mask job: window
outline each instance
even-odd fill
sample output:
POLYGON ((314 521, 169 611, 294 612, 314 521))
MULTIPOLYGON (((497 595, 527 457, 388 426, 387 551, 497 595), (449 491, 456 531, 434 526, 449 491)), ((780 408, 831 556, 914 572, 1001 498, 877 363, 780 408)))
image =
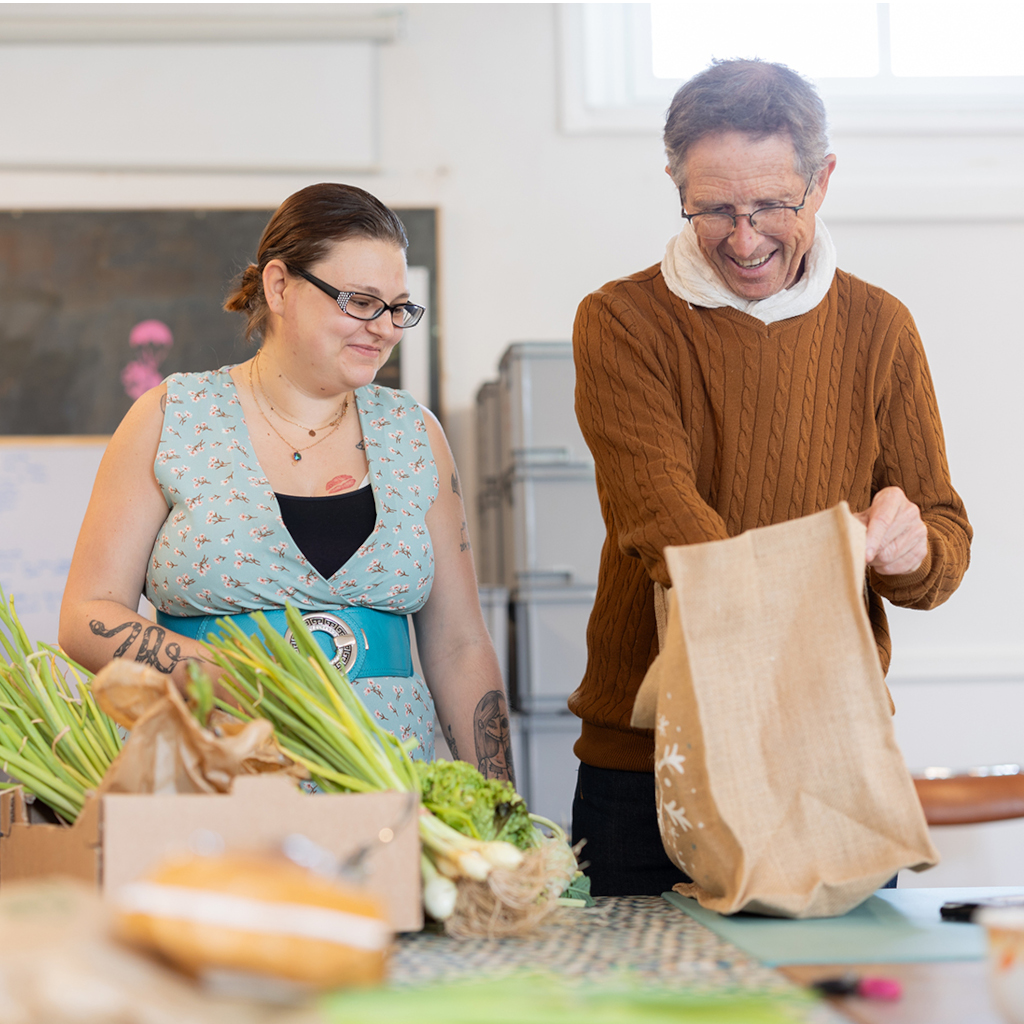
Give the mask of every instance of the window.
POLYGON ((874 3, 836 3, 826 7, 812 3, 730 4, 728 19, 723 19, 720 7, 700 4, 655 2, 647 5, 651 29, 651 65, 656 79, 683 81, 703 69, 711 57, 756 56, 784 63, 813 78, 869 77, 879 74, 879 21, 874 3))
POLYGON ((836 133, 1023 133, 1024 125, 1024 4, 991 0, 873 3, 862 0, 777 3, 734 2, 726 8, 699 2, 635 4, 560 4, 563 63, 563 121, 567 132, 660 130, 666 106, 678 85, 715 58, 757 56, 786 63, 817 81, 836 133))

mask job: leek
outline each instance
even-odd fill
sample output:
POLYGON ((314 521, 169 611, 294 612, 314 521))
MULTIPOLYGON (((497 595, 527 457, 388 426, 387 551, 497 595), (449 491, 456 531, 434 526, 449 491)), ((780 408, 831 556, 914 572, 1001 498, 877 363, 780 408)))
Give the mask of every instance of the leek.
POLYGON ((17 616, 13 598, 8 598, 0 587, 0 767, 28 792, 50 806, 60 817, 72 823, 80 813, 88 793, 97 787, 122 745, 115 723, 97 707, 88 685, 93 675, 55 648, 41 643, 35 650, 17 616), (63 661, 75 682, 72 687, 59 667, 63 661))
MULTIPOLYGON (((280 746, 309 772, 314 782, 325 792, 397 790, 423 793, 424 776, 408 753, 416 741, 402 742, 381 728, 343 676, 330 663, 295 608, 289 604, 286 616, 293 643, 271 628, 259 612, 252 616, 262 633, 262 641, 250 636, 230 619, 219 620, 222 637, 208 640, 211 660, 224 670, 217 684, 231 696, 231 701, 215 698, 216 708, 246 721, 260 716, 272 721, 280 746)), ((524 852, 503 839, 467 836, 424 806, 420 807, 419 830, 424 856, 424 886, 431 894, 431 914, 450 914, 455 907, 449 891, 440 880, 485 882, 497 868, 514 872, 523 862, 524 852)), ((564 847, 572 868, 559 868, 563 888, 575 872, 575 862, 559 827, 539 819, 555 833, 555 841, 564 847)), ((193 687, 210 688, 195 664, 191 668, 193 687)), ((206 706, 209 694, 196 690, 193 703, 206 706)), ((552 841, 537 837, 520 845, 529 847, 552 841)), ((452 818, 466 817, 456 807, 452 818)), ((522 802, 509 786, 512 797, 522 802)))

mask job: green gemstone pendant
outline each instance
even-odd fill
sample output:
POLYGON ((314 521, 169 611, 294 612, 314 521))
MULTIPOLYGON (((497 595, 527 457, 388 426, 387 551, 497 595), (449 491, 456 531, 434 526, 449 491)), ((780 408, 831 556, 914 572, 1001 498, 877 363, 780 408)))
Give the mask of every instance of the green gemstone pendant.
POLYGON ((293 460, 296 462, 301 461, 302 455, 297 451, 293 451, 293 460))

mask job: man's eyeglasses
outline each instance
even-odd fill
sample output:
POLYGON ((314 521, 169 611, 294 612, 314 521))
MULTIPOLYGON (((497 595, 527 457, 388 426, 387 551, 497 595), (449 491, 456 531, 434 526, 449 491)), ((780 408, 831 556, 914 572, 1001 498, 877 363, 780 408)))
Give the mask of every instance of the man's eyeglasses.
MULTIPOLYGON (((791 229, 799 211, 803 209, 814 179, 813 174, 808 182, 804 195, 799 205, 789 206, 780 204, 762 207, 749 214, 730 214, 718 212, 687 214, 683 208, 682 216, 689 221, 697 235, 706 240, 719 240, 727 237, 735 230, 738 218, 747 217, 753 230, 763 235, 772 236, 785 235, 791 229)), ((682 201, 682 193, 680 189, 680 197, 682 201)))
POLYGON ((399 328, 413 327, 420 321, 425 311, 424 307, 410 302, 406 302, 389 305, 378 297, 362 293, 340 291, 306 271, 298 268, 289 268, 335 300, 342 312, 357 319, 365 321, 375 320, 386 312, 390 312, 392 323, 399 328))

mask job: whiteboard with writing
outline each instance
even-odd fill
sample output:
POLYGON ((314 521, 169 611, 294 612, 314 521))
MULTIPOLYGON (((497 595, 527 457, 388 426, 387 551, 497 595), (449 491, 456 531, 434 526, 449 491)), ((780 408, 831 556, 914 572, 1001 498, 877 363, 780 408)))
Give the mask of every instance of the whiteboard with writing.
POLYGON ((56 643, 60 604, 72 556, 100 460, 109 438, 86 436, 78 437, 0 437, 0 585, 8 597, 13 596, 19 617, 31 641, 56 643))

